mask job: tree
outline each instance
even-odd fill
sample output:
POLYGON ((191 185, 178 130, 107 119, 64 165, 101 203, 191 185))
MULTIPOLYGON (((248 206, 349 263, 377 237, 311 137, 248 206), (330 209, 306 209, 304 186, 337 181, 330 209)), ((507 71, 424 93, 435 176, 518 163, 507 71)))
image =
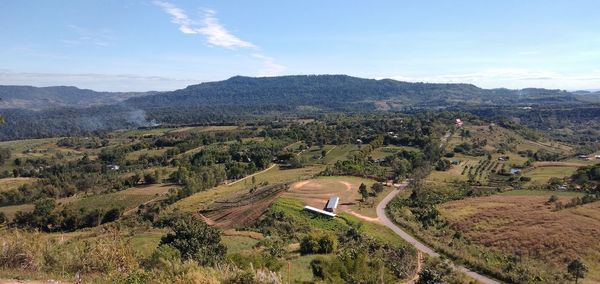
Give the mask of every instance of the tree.
POLYGON ((109 210, 103 215, 102 219, 102 223, 105 223, 115 221, 120 218, 120 217, 122 213, 122 209, 116 207, 109 210))
POLYGON ((367 187, 364 183, 360 183, 362 184, 359 187, 359 193, 361 194, 363 202, 364 201, 366 201, 367 197, 368 199, 369 193, 367 189, 367 187))
POLYGON ((379 194, 379 193, 383 192, 384 188, 384 186, 380 183, 377 182, 373 184, 371 188, 375 194, 379 194))
POLYGON ((211 266, 223 261, 227 248, 221 242, 221 238, 219 230, 211 227, 205 223, 191 216, 187 216, 175 221, 172 227, 173 232, 166 235, 161 239, 161 244, 169 245, 177 249, 181 254, 182 258, 194 260, 200 264, 206 266, 211 266))
POLYGON ((580 278, 584 278, 586 273, 588 272, 588 269, 586 265, 578 259, 573 259, 568 265, 567 269, 569 274, 574 278, 575 278, 575 283, 578 283, 578 279, 580 278))

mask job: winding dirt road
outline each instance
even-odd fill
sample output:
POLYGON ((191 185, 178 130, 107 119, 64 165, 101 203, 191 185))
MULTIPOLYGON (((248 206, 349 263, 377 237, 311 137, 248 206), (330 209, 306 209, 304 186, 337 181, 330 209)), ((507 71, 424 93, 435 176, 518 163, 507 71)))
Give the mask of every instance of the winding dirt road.
MULTIPOLYGON (((432 257, 439 257, 439 254, 407 233, 399 227, 388 218, 385 213, 385 208, 390 201, 407 185, 405 183, 400 189, 392 190, 377 206, 376 211, 380 222, 384 225, 388 227, 405 240, 415 246, 420 251, 432 257)), ((463 266, 452 263, 452 265, 455 269, 484 284, 500 284, 500 282, 491 278, 473 271, 463 266)))

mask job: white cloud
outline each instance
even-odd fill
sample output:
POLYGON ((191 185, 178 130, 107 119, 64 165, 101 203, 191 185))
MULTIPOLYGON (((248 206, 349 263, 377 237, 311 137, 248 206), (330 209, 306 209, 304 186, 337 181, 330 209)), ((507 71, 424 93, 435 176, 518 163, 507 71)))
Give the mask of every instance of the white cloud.
MULTIPOLYGON (((231 49, 235 49, 239 48, 248 49, 259 50, 259 47, 252 43, 241 39, 233 34, 222 25, 216 15, 216 11, 208 9, 204 11, 204 18, 200 21, 196 21, 188 17, 185 11, 168 2, 156 0, 153 3, 161 8, 172 17, 171 21, 178 26, 180 31, 186 34, 196 34, 204 36, 209 45, 231 49)), ((257 72, 256 76, 272 76, 279 75, 287 68, 283 65, 276 63, 275 59, 259 53, 254 53, 249 56, 260 60, 262 66, 257 72)))
POLYGON ((286 67, 282 65, 275 62, 274 59, 264 55, 256 53, 255 53, 251 55, 251 56, 258 59, 262 61, 263 66, 258 72, 257 76, 276 76, 281 74, 286 68, 286 67))
POLYGON ((197 33, 192 26, 194 25, 193 21, 189 19, 185 12, 174 5, 170 3, 166 2, 158 1, 154 1, 153 3, 158 6, 162 8, 165 12, 172 16, 172 23, 179 25, 180 31, 186 34, 193 34, 197 33))
POLYGON ((222 47, 230 49, 239 48, 257 48, 254 44, 243 40, 229 32, 219 21, 214 10, 205 10, 204 19, 199 23, 189 18, 183 10, 168 2, 158 1, 154 1, 153 3, 161 8, 172 17, 172 22, 178 25, 180 31, 186 34, 199 34, 205 36, 207 41, 210 45, 222 47))
POLYGON ((227 48, 233 48, 237 47, 246 48, 256 48, 256 46, 250 42, 244 41, 232 34, 226 29, 221 25, 216 17, 216 12, 212 10, 206 10, 204 21, 203 20, 204 26, 201 28, 197 29, 197 31, 206 37, 210 45, 219 46, 227 48))

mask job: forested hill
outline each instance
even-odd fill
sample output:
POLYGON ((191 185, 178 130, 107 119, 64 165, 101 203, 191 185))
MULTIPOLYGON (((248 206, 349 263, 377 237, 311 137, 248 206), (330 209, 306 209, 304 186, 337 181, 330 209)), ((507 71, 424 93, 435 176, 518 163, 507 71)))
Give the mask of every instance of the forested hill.
MULTIPOLYGON (((402 111, 416 109, 453 109, 475 111, 485 109, 488 114, 490 108, 504 108, 505 112, 527 106, 554 110, 555 106, 577 108, 583 106, 590 108, 597 96, 593 94, 576 94, 558 90, 536 89, 511 90, 507 89, 483 89, 470 84, 443 84, 402 82, 389 79, 376 80, 359 78, 343 75, 309 75, 254 78, 237 76, 224 81, 203 83, 171 92, 121 93, 98 92, 70 87, 52 87, 42 88, 19 86, 0 86, 0 115, 5 117, 6 123, 0 126, 0 140, 80 135, 94 131, 162 124, 233 123, 256 117, 290 115, 316 115, 333 112, 361 112, 395 110, 402 111)), ((600 107, 589 112, 593 119, 600 107)))
POLYGON ((470 84, 443 84, 402 82, 389 79, 377 80, 352 77, 344 75, 309 75, 307 76, 289 76, 256 78, 237 76, 224 81, 205 83, 190 86, 184 89, 148 96, 129 99, 125 103, 144 108, 150 108, 174 106, 233 106, 237 105, 256 106, 283 106, 290 109, 339 110, 359 110, 380 108, 385 109, 401 109, 405 107, 447 107, 459 105, 497 105, 565 103, 580 103, 576 95, 561 90, 531 89, 518 90, 498 89, 482 89, 470 84))
POLYGON ((141 93, 137 92, 98 92, 90 90, 67 86, 45 87, 19 86, 0 86, 0 109, 16 109, 39 110, 62 107, 69 107, 82 108, 100 105, 114 104, 132 97, 154 94, 154 92, 141 93))

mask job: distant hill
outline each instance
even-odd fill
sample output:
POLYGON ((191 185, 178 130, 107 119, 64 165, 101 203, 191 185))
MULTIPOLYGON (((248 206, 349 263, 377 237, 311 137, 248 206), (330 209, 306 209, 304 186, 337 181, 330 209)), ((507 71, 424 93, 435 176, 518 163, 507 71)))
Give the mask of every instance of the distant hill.
POLYGON ((93 106, 114 104, 133 97, 154 94, 154 92, 139 93, 133 92, 98 92, 90 90, 67 86, 45 87, 19 86, 0 86, 0 109, 17 109, 40 110, 54 108, 67 107, 84 108, 93 106))
POLYGON ((257 78, 236 76, 223 81, 191 85, 184 89, 148 96, 129 99, 125 103, 139 107, 150 108, 173 106, 232 106, 236 105, 257 106, 283 106, 293 109, 344 110, 383 109, 401 109, 405 107, 447 107, 463 105, 547 104, 552 103, 580 103, 576 95, 560 90, 534 89, 513 90, 503 89, 482 89, 470 84, 452 84, 412 83, 386 79, 380 80, 357 78, 344 75, 310 75, 306 76, 289 76, 257 78))
MULTIPOLYGON (((81 134, 90 132, 159 124, 182 124, 242 122, 250 118, 269 116, 276 117, 283 115, 317 115, 334 112, 363 112, 396 110, 401 111, 413 111, 423 109, 441 109, 464 110, 493 115, 495 109, 502 108, 504 113, 512 113, 524 106, 551 109, 557 107, 574 109, 573 114, 577 114, 576 108, 584 106, 589 108, 597 96, 580 93, 576 94, 560 90, 534 89, 511 90, 507 89, 483 89, 470 84, 444 84, 403 82, 389 79, 378 80, 359 78, 343 75, 303 75, 259 78, 237 76, 223 81, 203 83, 170 92, 122 93, 97 92, 73 87, 53 87, 41 88, 22 86, 0 86, 0 114, 6 118, 6 123, 0 126, 0 140, 81 134)), ((596 112, 593 108, 589 115, 594 116, 596 112)))

